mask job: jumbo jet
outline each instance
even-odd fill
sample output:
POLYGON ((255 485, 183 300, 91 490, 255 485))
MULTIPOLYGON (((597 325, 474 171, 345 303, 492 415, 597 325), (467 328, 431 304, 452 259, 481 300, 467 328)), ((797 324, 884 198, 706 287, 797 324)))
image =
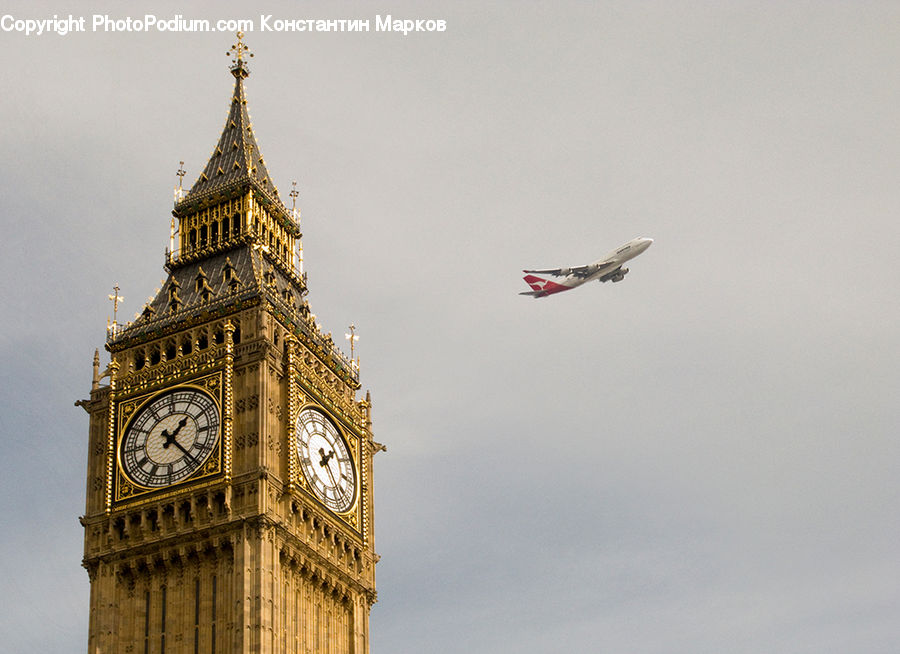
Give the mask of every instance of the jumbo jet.
POLYGON ((560 268, 540 270, 523 270, 527 275, 523 278, 533 290, 529 292, 523 292, 519 295, 527 295, 539 298, 576 288, 587 282, 596 280, 602 282, 620 282, 630 270, 622 265, 646 250, 654 240, 650 238, 638 237, 624 244, 601 259, 589 264, 568 268, 560 268), (559 278, 555 281, 536 276, 539 275, 550 275, 559 278))

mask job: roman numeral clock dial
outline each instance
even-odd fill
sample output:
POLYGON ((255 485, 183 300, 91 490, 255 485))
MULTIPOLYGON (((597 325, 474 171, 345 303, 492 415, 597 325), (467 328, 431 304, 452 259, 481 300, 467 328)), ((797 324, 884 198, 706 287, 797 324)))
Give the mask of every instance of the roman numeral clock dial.
POLYGON ((161 488, 187 479, 204 465, 212 453, 219 437, 220 415, 215 401, 206 393, 191 389, 176 389, 157 396, 137 412, 126 429, 120 452, 120 463, 125 474, 133 484, 147 488, 161 488))
POLYGON ((346 443, 333 423, 321 412, 311 407, 300 412, 296 422, 297 452, 301 470, 312 492, 318 500, 331 510, 337 513, 347 512, 353 505, 356 494, 356 478, 353 464, 346 443))

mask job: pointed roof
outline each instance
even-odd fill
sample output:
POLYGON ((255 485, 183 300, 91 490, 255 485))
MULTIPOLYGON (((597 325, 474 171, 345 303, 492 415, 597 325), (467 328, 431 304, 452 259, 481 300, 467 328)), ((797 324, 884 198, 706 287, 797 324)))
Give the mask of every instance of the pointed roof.
POLYGON ((277 190, 270 177, 254 134, 248 110, 243 81, 250 74, 244 59, 247 50, 239 39, 238 45, 232 48, 236 55, 231 71, 236 80, 228 115, 220 138, 204 169, 187 194, 178 204, 176 211, 182 206, 191 205, 211 195, 222 194, 234 189, 252 186, 277 203, 281 204, 277 190))

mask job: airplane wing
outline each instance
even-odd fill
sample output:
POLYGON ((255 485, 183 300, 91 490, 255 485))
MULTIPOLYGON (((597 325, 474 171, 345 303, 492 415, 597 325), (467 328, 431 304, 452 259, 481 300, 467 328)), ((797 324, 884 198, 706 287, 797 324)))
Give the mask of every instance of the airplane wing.
POLYGON ((607 263, 591 264, 567 268, 563 268, 536 270, 524 270, 523 272, 528 273, 547 274, 557 276, 566 276, 573 275, 579 277, 587 277, 593 274, 607 263))
POLYGON ((562 274, 562 269, 559 268, 555 269, 533 270, 522 270, 526 273, 547 274, 556 275, 558 276, 562 274))

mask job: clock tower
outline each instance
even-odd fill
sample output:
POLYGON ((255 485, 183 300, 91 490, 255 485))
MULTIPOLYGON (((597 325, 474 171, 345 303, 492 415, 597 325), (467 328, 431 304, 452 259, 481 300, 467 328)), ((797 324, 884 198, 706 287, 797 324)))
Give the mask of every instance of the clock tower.
POLYGON ((90 399, 81 403, 90 415, 84 560, 90 581, 89 654, 309 653, 366 654, 369 650, 369 611, 376 598, 373 534, 372 458, 382 447, 373 440, 370 396, 358 400, 358 366, 337 349, 330 336, 321 332, 310 312, 302 264, 298 213, 285 207, 265 165, 250 122, 244 88, 249 53, 240 36, 232 51, 234 90, 223 131, 203 171, 187 193, 177 193, 164 285, 133 322, 110 327, 106 345, 112 361, 102 375, 97 355, 90 399))

